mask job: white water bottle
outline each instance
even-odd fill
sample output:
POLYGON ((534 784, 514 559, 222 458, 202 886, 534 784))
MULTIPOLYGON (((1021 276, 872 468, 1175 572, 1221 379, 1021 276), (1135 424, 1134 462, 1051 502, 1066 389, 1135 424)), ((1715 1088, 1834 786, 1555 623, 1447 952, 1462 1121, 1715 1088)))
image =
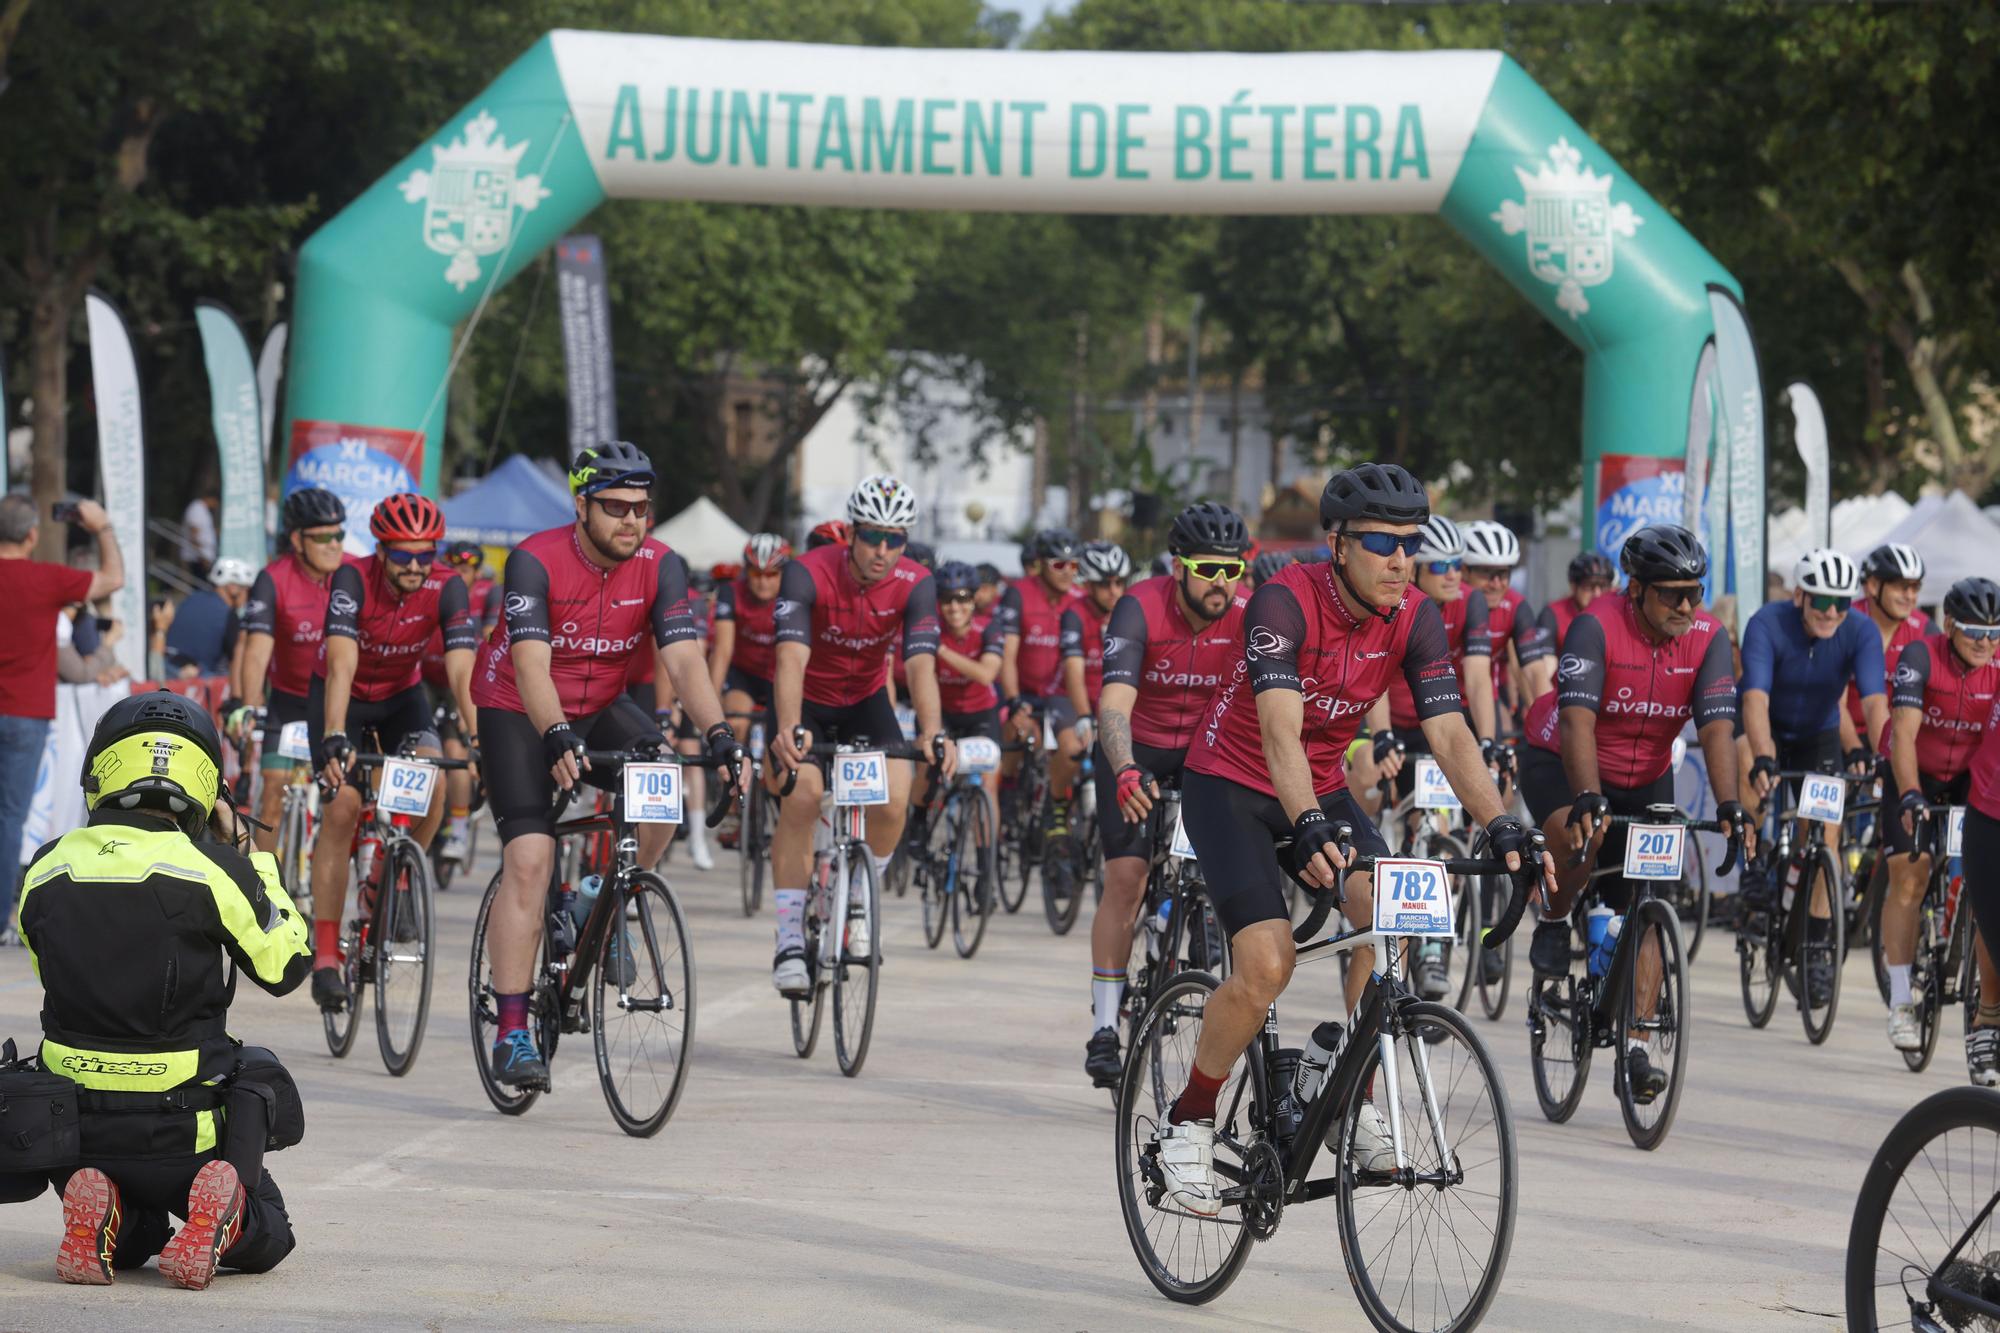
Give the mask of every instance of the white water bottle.
POLYGON ((1170 898, 1161 902, 1157 912, 1148 918, 1147 927, 1147 949, 1149 959, 1157 960, 1164 951, 1164 942, 1170 928, 1172 902, 1170 898))
MULTIPOLYGON (((1326 1019, 1316 1026, 1299 1062, 1294 1083, 1294 1098, 1299 1114, 1303 1116, 1320 1089, 1345 1044, 1346 1035, 1341 1023, 1326 1019)), ((1327 1131, 1328 1143, 1336 1142, 1339 1133, 1338 1117, 1334 1117, 1327 1131)))

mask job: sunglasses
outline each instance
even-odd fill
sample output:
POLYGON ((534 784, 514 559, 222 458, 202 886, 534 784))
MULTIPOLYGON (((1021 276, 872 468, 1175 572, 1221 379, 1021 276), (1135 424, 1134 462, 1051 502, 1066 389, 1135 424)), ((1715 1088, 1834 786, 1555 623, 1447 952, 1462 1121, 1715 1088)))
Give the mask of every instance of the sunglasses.
POLYGON ((448 562, 455 565, 474 565, 480 563, 484 557, 479 553, 472 552, 451 555, 447 557, 448 562))
POLYGON ((1046 559, 1041 562, 1044 568, 1053 571, 1067 571, 1074 570, 1077 566, 1077 561, 1072 559, 1046 559))
POLYGON ((1414 556, 1424 540, 1419 532, 1400 536, 1395 534, 1380 532, 1346 533, 1349 539, 1357 541, 1363 549, 1376 556, 1386 558, 1391 556, 1399 549, 1406 556, 1414 556))
POLYGON ((2000 626, 1972 626, 1960 625, 1955 628, 1970 640, 1976 642, 1982 642, 2000 640, 2000 626))
POLYGON ((975 594, 971 592, 949 592, 942 595, 940 599, 942 604, 970 604, 976 600, 975 594))
POLYGON ((1573 585, 1580 592, 1603 593, 1609 589, 1610 583, 1603 581, 1591 580, 1573 585))
POLYGON ((1463 563, 1461 559, 1448 559, 1444 560, 1434 560, 1426 562, 1425 567, 1428 572, 1433 575, 1443 575, 1460 570, 1463 563))
POLYGON ((1851 607, 1852 599, 1844 596, 1819 594, 1808 595, 1807 604, 1812 610, 1819 612, 1838 611, 1846 612, 1851 607))
POLYGON ((1702 591, 1699 585, 1689 586, 1671 586, 1649 585, 1649 589, 1665 607, 1671 608, 1698 603, 1702 591))
POLYGON ((298 534, 306 541, 320 545, 331 545, 341 543, 346 535, 344 530, 335 530, 331 532, 302 532, 298 534))
POLYGON ((1510 578, 1511 573, 1508 569, 1500 567, 1468 567, 1466 573, 1471 577, 1478 580, 1488 582, 1510 578))
POLYGON ((1225 559, 1196 561, 1180 557, 1180 564, 1194 577, 1212 582, 1241 580, 1247 567, 1247 562, 1241 559, 1229 560, 1225 559))
POLYGON ((896 550, 903 548, 907 544, 908 536, 906 532, 870 527, 855 527, 852 532, 852 541, 857 544, 862 544, 896 550))
POLYGON ((632 516, 644 519, 650 515, 652 505, 650 499, 635 501, 626 501, 598 498, 594 496, 590 499, 608 516, 618 521, 632 516))
POLYGON ((436 547, 419 550, 404 550, 392 548, 383 548, 382 553, 391 563, 400 566, 415 564, 429 566, 435 562, 437 554, 436 547))

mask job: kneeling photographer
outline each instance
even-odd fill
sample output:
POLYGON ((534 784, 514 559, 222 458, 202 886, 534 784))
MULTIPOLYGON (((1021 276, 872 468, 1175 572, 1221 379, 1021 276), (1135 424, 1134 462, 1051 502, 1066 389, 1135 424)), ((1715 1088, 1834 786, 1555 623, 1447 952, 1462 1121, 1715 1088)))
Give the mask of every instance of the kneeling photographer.
POLYGON ((237 817, 220 779, 221 740, 206 711, 179 695, 159 690, 119 701, 99 721, 85 757, 82 783, 91 813, 85 825, 41 848, 26 874, 20 924, 44 990, 39 1073, 20 1062, 0 1070, 9 1123, 0 1139, 0 1203, 32 1199, 50 1184, 62 1191, 64 1227, 55 1262, 64 1281, 100 1286, 159 1255, 161 1272, 179 1286, 202 1290, 220 1267, 252 1272, 271 1270, 295 1245, 281 1194, 263 1167, 264 1152, 299 1141, 304 1121, 296 1088, 271 1052, 240 1046, 225 1029, 238 969, 274 995, 294 990, 308 975, 311 958, 306 925, 280 886, 272 857, 237 850, 237 817), (186 1219, 174 1233, 168 1215, 186 1219))

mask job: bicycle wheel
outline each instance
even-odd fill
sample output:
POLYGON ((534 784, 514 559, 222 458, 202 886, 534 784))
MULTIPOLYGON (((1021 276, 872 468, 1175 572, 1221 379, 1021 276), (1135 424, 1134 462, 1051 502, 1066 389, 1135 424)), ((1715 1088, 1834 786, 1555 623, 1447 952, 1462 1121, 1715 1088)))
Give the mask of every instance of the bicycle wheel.
POLYGON ((1642 951, 1656 941, 1659 954, 1657 994, 1649 1008, 1641 983, 1643 953, 1635 953, 1618 1000, 1614 1071, 1615 1087, 1628 1134, 1636 1146, 1647 1151, 1658 1147, 1670 1130, 1683 1085, 1688 1041, 1688 1004, 1686 960, 1680 946, 1676 915, 1665 904, 1655 899, 1642 902, 1624 926, 1642 951), (1639 1102, 1627 1078, 1626 1060, 1635 1036, 1653 1068, 1667 1073, 1667 1086, 1649 1101, 1639 1102))
MULTIPOLYGON (((1513 940, 1511 936, 1496 949, 1481 948, 1477 972, 1477 987, 1482 1009, 1489 1020, 1498 1021, 1504 1013, 1510 993, 1513 940)), ((1511 886, 1508 881, 1491 877, 1482 877, 1482 927, 1480 937, 1483 943, 1486 932, 1484 921, 1497 912, 1511 886)))
POLYGON ((1078 830, 1072 828, 1065 837, 1049 841, 1042 863, 1042 884, 1045 915, 1053 933, 1058 936, 1066 935, 1077 921, 1085 885, 1079 872, 1078 830))
POLYGON ((1966 1292, 1992 1301, 1991 1292, 2000 1287, 2000 1211, 1992 1207, 2000 1172, 2000 1094, 1978 1087, 1957 1087, 1931 1095, 1906 1113, 1885 1138, 1865 1174, 1849 1233, 1845 1264, 1845 1296, 1849 1329, 1867 1333, 1894 1328, 1973 1329, 1992 1327, 1992 1317, 1953 1297, 1966 1292), (1945 1289, 1933 1296, 1927 1287, 1935 1280, 1945 1289))
MULTIPOLYGON (((936 949, 941 942, 954 905, 948 901, 956 892, 954 867, 950 860, 957 837, 956 824, 963 822, 957 798, 948 798, 944 810, 931 822, 926 843, 921 852, 923 864, 910 870, 919 890, 922 920, 927 947, 936 949)), ((899 852, 899 859, 910 855, 910 848, 899 852)))
POLYGON ((627 1135, 650 1138, 670 1119, 686 1082, 695 1022, 695 973, 687 924, 675 894, 665 881, 651 872, 635 872, 613 906, 614 912, 598 946, 591 995, 593 1042, 601 1088, 614 1120, 627 1135))
POLYGON ((836 1055, 843 1075, 853 1078, 860 1072, 868 1051, 877 1000, 880 959, 880 926, 878 885, 871 857, 863 850, 849 864, 849 915, 840 955, 832 981, 833 1027, 836 1055), (868 944, 864 953, 851 951, 853 928, 858 918, 865 930, 868 944))
MULTIPOLYGON (((502 873, 496 871, 484 894, 476 920, 469 975, 469 1015, 475 1063, 483 1090, 494 1107, 505 1115, 521 1115, 539 1098, 539 1091, 518 1089, 498 1082, 491 1069, 491 1051, 499 1032, 496 993, 492 987, 486 943, 490 916, 501 887, 502 873)), ((539 983, 531 989, 530 1009, 539 1009, 546 1001, 539 983)), ((543 942, 538 939, 533 976, 539 980, 543 967, 543 942)), ((545 1033, 550 1025, 537 1013, 534 1024, 545 1033)), ((552 1058, 553 1050, 545 1045, 541 1052, 545 1061, 552 1058)))
POLYGON ((772 798, 760 782, 754 784, 745 805, 738 837, 740 890, 743 914, 747 917, 755 916, 761 906, 768 863, 768 811, 765 806, 772 798))
POLYGON ((989 811, 983 792, 975 791, 969 796, 961 798, 956 845, 952 856, 950 906, 954 945, 961 958, 970 959, 980 946, 990 914, 994 895, 992 845, 989 824, 989 811))
POLYGON ((1919 1026, 1920 1045, 1917 1050, 1899 1052, 1912 1072, 1921 1073, 1929 1066, 1938 1044, 1944 1006, 1943 972, 1946 966, 1944 950, 1935 939, 1936 924, 1930 912, 1920 914, 1919 934, 1911 970, 1912 998, 1919 1026))
POLYGON ((448 890, 458 867, 458 862, 443 855, 444 838, 439 838, 434 840, 428 854, 432 872, 433 883, 437 891, 442 892, 448 890))
MULTIPOLYGON (((1875 917, 1868 930, 1871 965, 1879 996, 1884 1005, 1888 1004, 1890 992, 1886 958, 1880 925, 1881 903, 1879 899, 1872 906, 1875 917)), ((1920 905, 1919 916, 1927 915, 1920 905)))
POLYGON ((378 941, 375 953, 374 980, 378 1045, 386 1068, 394 1076, 403 1076, 413 1066, 425 1032, 431 996, 434 949, 434 895, 428 860, 413 840, 398 836, 384 851, 384 896, 378 911, 378 941))
POLYGON ((310 844, 306 788, 288 785, 283 798, 277 856, 281 884, 295 904, 310 895, 310 844))
POLYGON ((1572 973, 1559 977, 1534 976, 1528 998, 1528 1019, 1531 1061, 1538 1103, 1545 1117, 1553 1123, 1564 1123, 1575 1113, 1588 1077, 1594 1043, 1591 998, 1581 980, 1572 973))
POLYGON ((1712 898, 1708 878, 1708 869, 1699 846, 1695 844, 1688 855, 1682 878, 1677 885, 1677 912, 1687 938, 1686 955, 1690 965, 1694 960, 1705 934, 1712 898))
POLYGON ((1841 882, 1830 850, 1822 848, 1816 857, 1808 861, 1796 908, 1801 933, 1795 954, 1800 975, 1801 1015, 1806 1034, 1813 1045, 1823 1044, 1829 1036, 1838 1010, 1844 943, 1845 915, 1841 882), (1812 918, 1807 905, 1822 887, 1831 909, 1828 919, 1812 918), (1826 979, 1818 985, 1812 984, 1816 973, 1826 979))
POLYGON ((1004 881, 1001 886, 1004 907, 1009 914, 1017 913, 1025 901, 1029 882, 1043 855, 1045 840, 1042 826, 1046 799, 1046 769, 1032 759, 1022 766, 1016 798, 1015 854, 1011 890, 1004 881))
POLYGON ((344 1059, 351 1051, 358 1035, 360 1011, 363 1003, 362 967, 364 952, 372 946, 371 927, 357 918, 346 921, 341 936, 342 973, 349 999, 339 1010, 322 1009, 323 1030, 331 1055, 344 1059))
POLYGON ((1444 1004, 1418 1001, 1401 1008, 1392 1019, 1394 1066, 1385 1072, 1378 1042, 1340 1125, 1337 1205, 1347 1274, 1372 1325, 1394 1333, 1476 1327, 1497 1294, 1509 1256, 1518 1198, 1515 1133, 1505 1089, 1491 1055, 1464 1015, 1444 1004), (1416 1174, 1407 1184, 1392 1171, 1364 1171, 1353 1166, 1354 1131, 1370 1088, 1378 1111, 1401 1128, 1406 1163, 1416 1174))
POLYGON ((1203 1304, 1224 1292, 1246 1263, 1253 1236, 1242 1220, 1240 1191, 1248 1174, 1249 1145, 1263 1141, 1251 1118, 1251 1105, 1265 1105, 1261 1066, 1240 1058, 1217 1100, 1215 1170, 1225 1189, 1240 1193, 1214 1218, 1202 1218, 1167 1205, 1153 1139, 1157 1124, 1189 1078, 1207 998, 1218 983, 1205 973, 1187 972, 1166 986, 1140 1019, 1117 1091, 1115 1157, 1120 1205, 1128 1238, 1146 1276, 1163 1295, 1180 1303, 1203 1304))
MULTIPOLYGON (((1442 944, 1448 986, 1443 998, 1462 1013, 1469 1005, 1479 972, 1479 942, 1483 934, 1477 878, 1457 875, 1450 880, 1457 937, 1442 944)), ((1434 835, 1427 840, 1424 856, 1443 861, 1467 856, 1464 844, 1456 836, 1434 835)))
POLYGON ((1736 938, 1741 996, 1747 1019, 1753 1028, 1761 1029, 1769 1023, 1776 1007, 1780 969, 1780 937, 1771 920, 1771 912, 1758 913, 1759 920, 1740 929, 1736 938))

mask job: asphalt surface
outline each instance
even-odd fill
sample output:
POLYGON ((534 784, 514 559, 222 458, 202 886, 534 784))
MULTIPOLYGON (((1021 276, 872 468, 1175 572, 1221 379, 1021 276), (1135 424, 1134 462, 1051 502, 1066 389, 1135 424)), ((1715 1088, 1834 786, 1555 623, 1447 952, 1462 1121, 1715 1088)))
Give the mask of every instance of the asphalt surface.
MULTIPOLYGON (((1126 1241, 1114 1187, 1110 1101, 1081 1075, 1088 992, 1087 918, 1069 938, 1053 938, 1032 895, 1022 914, 997 920, 974 961, 923 948, 915 900, 888 903, 883 936, 887 961, 873 1048, 858 1080, 839 1075, 826 1034, 812 1060, 793 1055, 785 1009, 769 987, 770 913, 749 921, 740 912, 733 852, 713 873, 669 864, 691 921, 698 967, 697 1027, 690 1081, 674 1119, 650 1141, 623 1136, 605 1111, 586 1037, 570 1037, 555 1058, 556 1092, 519 1119, 492 1112, 473 1074, 463 985, 473 917, 491 863, 439 900, 442 961, 425 1048, 408 1078, 386 1074, 367 1026, 349 1059, 330 1059, 305 988, 282 1000, 242 986, 231 1028, 284 1057, 304 1091, 310 1129, 303 1144, 268 1160, 290 1203, 299 1249, 270 1276, 224 1276, 205 1294, 172 1289, 150 1268, 104 1290, 63 1286, 52 1269, 61 1211, 52 1195, 0 1211, 0 1327, 377 1327, 434 1329, 606 1325, 658 1328, 1366 1328, 1341 1267, 1333 1204, 1293 1208, 1226 1294, 1202 1309, 1170 1305, 1147 1284, 1126 1241)), ((1734 956, 1712 934, 1693 968, 1694 1021, 1687 1090, 1670 1138, 1650 1155, 1629 1144, 1601 1055, 1574 1120, 1549 1125, 1535 1105, 1522 1023, 1526 932, 1504 1021, 1477 1023, 1500 1059, 1518 1128, 1522 1195, 1506 1283, 1485 1327, 1524 1330, 1836 1328, 1845 1232, 1866 1162, 1897 1116, 1922 1096, 1964 1079, 1956 1014, 1930 1071, 1913 1077, 1888 1048, 1864 955, 1850 960, 1837 1028, 1825 1047, 1810 1048, 1787 1000, 1767 1031, 1751 1031, 1738 1001, 1734 956)), ((0 1035, 36 1036, 39 992, 23 950, 0 950, 0 1035)), ((1303 968, 1281 1009, 1289 1045, 1335 1006, 1336 968, 1303 968)))

